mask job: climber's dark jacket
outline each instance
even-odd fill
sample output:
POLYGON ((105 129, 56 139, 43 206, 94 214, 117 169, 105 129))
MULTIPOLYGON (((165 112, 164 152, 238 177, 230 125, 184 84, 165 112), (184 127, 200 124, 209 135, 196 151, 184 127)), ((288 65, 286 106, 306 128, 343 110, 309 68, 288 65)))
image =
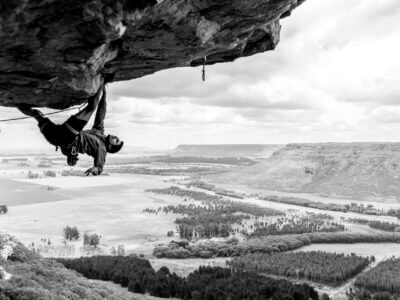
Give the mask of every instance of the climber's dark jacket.
POLYGON ((88 130, 83 130, 83 129, 87 122, 79 119, 72 115, 67 121, 60 125, 54 124, 49 118, 43 118, 38 124, 40 130, 48 142, 57 147, 60 147, 63 154, 67 156, 71 155, 71 151, 75 151, 81 153, 85 153, 94 158, 94 166, 98 167, 101 174, 106 158, 106 138, 104 134, 104 120, 106 112, 106 102, 102 99, 98 105, 95 120, 92 129, 88 130))

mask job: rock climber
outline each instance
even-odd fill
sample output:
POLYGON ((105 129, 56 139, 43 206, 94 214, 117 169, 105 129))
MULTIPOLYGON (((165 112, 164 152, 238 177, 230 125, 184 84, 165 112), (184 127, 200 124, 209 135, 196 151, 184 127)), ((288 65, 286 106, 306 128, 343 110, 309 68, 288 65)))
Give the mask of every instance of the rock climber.
POLYGON ((36 119, 41 132, 49 143, 57 147, 61 148, 62 154, 66 156, 68 165, 75 166, 78 160, 78 153, 84 153, 94 158, 94 165, 85 172, 87 176, 91 174, 95 176, 102 173, 106 158, 106 153, 116 153, 121 150, 123 143, 117 136, 104 134, 104 120, 106 113, 106 91, 104 86, 97 94, 89 98, 87 104, 84 109, 72 116, 61 125, 57 125, 43 115, 38 109, 33 109, 30 105, 21 104, 17 106, 21 112, 36 119), (97 111, 92 129, 88 130, 83 130, 96 108, 97 106, 97 111))

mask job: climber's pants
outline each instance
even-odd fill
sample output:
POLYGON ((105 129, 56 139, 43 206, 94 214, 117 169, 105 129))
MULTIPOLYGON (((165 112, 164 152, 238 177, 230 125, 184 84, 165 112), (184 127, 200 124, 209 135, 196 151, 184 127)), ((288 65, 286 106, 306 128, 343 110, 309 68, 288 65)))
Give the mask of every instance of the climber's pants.
POLYGON ((44 118, 40 120, 38 125, 41 132, 49 143, 55 146, 66 146, 70 144, 75 140, 77 135, 82 131, 87 122, 87 121, 79 119, 72 115, 67 121, 60 125, 53 123, 49 118, 44 118))

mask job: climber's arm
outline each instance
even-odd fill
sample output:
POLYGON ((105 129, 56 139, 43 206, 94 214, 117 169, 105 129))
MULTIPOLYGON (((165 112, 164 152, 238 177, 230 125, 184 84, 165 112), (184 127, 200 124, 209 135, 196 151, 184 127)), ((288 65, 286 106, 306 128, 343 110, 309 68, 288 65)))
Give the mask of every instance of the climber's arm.
POLYGON ((107 152, 105 146, 103 145, 99 145, 97 149, 96 147, 96 152, 94 156, 94 166, 85 171, 86 176, 88 176, 91 174, 95 176, 99 175, 102 173, 104 164, 105 164, 106 156, 107 152))
POLYGON ((92 128, 98 130, 104 134, 104 121, 106 114, 107 107, 106 98, 106 91, 104 87, 102 96, 98 105, 96 114, 93 126, 92 128))

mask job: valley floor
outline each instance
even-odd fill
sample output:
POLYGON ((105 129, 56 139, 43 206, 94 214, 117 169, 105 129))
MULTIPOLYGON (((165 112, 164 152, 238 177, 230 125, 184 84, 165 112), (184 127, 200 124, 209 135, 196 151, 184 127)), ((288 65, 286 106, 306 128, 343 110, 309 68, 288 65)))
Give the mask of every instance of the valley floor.
MULTIPOLYGON (((42 249, 41 255, 51 257, 78 257, 85 254, 81 240, 67 243, 69 250, 65 250, 62 233, 64 226, 77 226, 80 232, 97 233, 101 236, 102 254, 109 254, 112 247, 124 246, 127 254, 134 253, 149 259, 155 269, 165 265, 173 271, 181 275, 186 275, 201 265, 226 266, 226 258, 202 259, 157 259, 152 256, 152 249, 159 244, 166 244, 173 240, 179 240, 173 214, 157 213, 144 213, 143 210, 150 209, 157 210, 161 206, 182 204, 183 200, 175 196, 154 194, 145 192, 146 189, 165 188, 178 183, 184 177, 128 174, 111 174, 107 176, 93 177, 58 176, 26 179, 29 167, 14 168, 8 167, 0 175, 0 205, 7 205, 9 209, 8 213, 0 216, 0 226, 1 230, 15 236, 28 247, 33 243, 35 248, 42 249), (167 231, 175 231, 175 236, 167 237, 167 231), (52 247, 46 246, 49 239, 52 247)), ((380 231, 363 226, 344 222, 343 218, 361 218, 400 223, 395 217, 366 215, 328 211, 261 200, 255 194, 262 195, 295 196, 328 203, 338 202, 342 203, 355 202, 366 204, 370 203, 354 200, 328 198, 314 195, 286 193, 252 189, 243 186, 227 185, 217 185, 219 187, 247 194, 243 199, 230 198, 230 200, 287 211, 292 210, 300 212, 328 213, 338 222, 344 223, 350 231, 360 233, 375 233, 380 231)), ((393 255, 400 256, 400 244, 387 243, 383 244, 317 244, 304 247, 299 250, 304 251, 318 250, 332 252, 355 253, 364 256, 376 256, 376 263, 393 255)), ((345 285, 335 288, 327 288, 316 284, 318 289, 340 299, 352 282, 348 281, 345 285)), ((385 209, 400 208, 400 203, 379 203, 371 202, 374 206, 385 209)), ((55 170, 60 173, 63 167, 56 166, 55 170)), ((34 172, 42 172, 42 169, 35 169, 34 172)))

